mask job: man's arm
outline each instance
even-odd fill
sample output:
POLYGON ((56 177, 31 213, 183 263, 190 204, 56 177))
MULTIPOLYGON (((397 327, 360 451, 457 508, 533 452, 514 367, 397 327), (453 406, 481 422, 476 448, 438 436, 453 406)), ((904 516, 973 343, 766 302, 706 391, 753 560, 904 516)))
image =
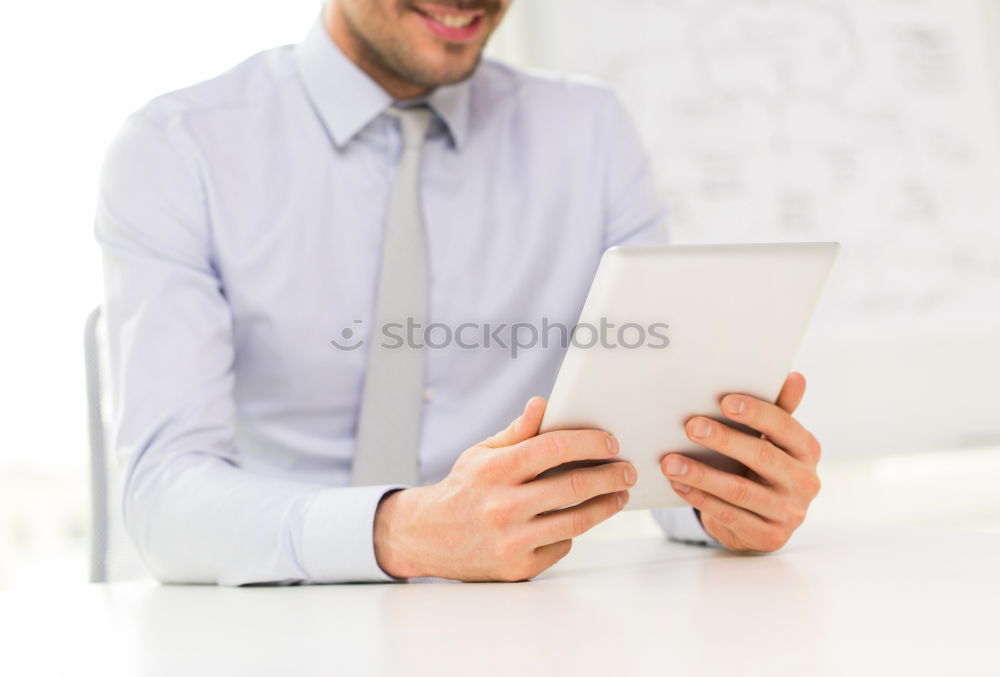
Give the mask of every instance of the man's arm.
POLYGON ((103 170, 95 232, 104 254, 106 297, 104 308, 108 323, 115 408, 115 443, 126 470, 123 508, 128 532, 153 575, 164 581, 239 584, 266 582, 320 582, 390 580, 376 563, 372 542, 373 515, 388 487, 330 488, 260 476, 242 468, 239 450, 233 444, 235 424, 232 317, 212 256, 209 211, 196 151, 179 120, 154 121, 139 113, 130 118, 110 149, 103 170))
POLYGON ((607 168, 605 186, 605 248, 620 245, 662 245, 667 243, 666 212, 659 193, 652 164, 628 112, 614 94, 602 91, 601 112, 601 129, 604 166, 607 168))

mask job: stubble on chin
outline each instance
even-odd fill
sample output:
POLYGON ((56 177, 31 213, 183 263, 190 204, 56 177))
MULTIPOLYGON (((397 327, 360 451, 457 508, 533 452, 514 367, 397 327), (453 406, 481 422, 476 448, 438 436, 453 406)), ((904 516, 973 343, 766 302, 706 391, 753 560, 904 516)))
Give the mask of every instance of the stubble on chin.
MULTIPOLYGON (((432 88, 458 83, 471 77, 479 66, 488 39, 476 45, 443 44, 446 61, 452 53, 456 59, 473 48, 476 52, 462 69, 436 68, 428 62, 432 60, 421 58, 419 47, 404 40, 394 39, 391 34, 391 24, 400 25, 411 10, 411 0, 398 0, 395 4, 396 16, 391 17, 377 27, 378 37, 366 37, 358 27, 351 25, 361 56, 375 67, 399 80, 424 88, 432 88)), ((501 10, 501 3, 497 0, 462 1, 458 0, 434 0, 438 4, 470 9, 482 8, 487 11, 487 15, 494 24, 490 31, 491 35, 495 26, 495 18, 501 10)))

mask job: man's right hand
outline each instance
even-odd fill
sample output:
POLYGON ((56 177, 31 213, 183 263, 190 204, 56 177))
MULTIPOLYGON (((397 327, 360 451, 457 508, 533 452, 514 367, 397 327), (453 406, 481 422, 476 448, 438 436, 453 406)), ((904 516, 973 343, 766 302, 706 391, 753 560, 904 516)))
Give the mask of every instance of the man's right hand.
POLYGON ((617 440, 606 432, 595 430, 566 430, 537 434, 547 402, 538 396, 528 402, 523 413, 503 431, 470 448, 459 457, 448 476, 437 484, 400 491, 386 497, 377 510, 374 528, 375 558, 386 573, 401 578, 431 576, 471 581, 515 581, 533 578, 569 553, 573 539, 623 509, 629 498, 627 489, 636 482, 636 470, 631 464, 621 461, 573 470, 539 480, 538 474, 569 461, 612 460, 619 452, 617 440))

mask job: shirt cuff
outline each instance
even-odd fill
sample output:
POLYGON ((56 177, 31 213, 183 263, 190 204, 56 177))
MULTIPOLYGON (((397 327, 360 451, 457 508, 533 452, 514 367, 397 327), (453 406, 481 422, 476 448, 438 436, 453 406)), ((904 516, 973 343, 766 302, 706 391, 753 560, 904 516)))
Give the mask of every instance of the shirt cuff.
POLYGON ((652 510, 653 516, 670 539, 678 542, 716 547, 722 547, 720 543, 706 532, 694 508, 665 508, 652 510))
POLYGON ((399 485, 377 485, 326 489, 317 495, 304 521, 302 542, 301 563, 312 583, 391 582, 400 580, 385 573, 378 564, 375 556, 373 534, 375 513, 382 498, 389 492, 407 488, 399 485))

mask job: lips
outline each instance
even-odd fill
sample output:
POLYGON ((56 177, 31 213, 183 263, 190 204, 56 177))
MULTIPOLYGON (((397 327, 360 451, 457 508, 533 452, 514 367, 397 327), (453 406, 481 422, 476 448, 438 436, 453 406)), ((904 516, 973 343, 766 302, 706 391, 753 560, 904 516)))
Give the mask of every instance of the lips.
POLYGON ((482 9, 465 10, 427 3, 419 3, 413 6, 414 11, 418 14, 430 31, 440 38, 448 42, 461 43, 469 42, 476 38, 480 31, 486 11, 482 9))

